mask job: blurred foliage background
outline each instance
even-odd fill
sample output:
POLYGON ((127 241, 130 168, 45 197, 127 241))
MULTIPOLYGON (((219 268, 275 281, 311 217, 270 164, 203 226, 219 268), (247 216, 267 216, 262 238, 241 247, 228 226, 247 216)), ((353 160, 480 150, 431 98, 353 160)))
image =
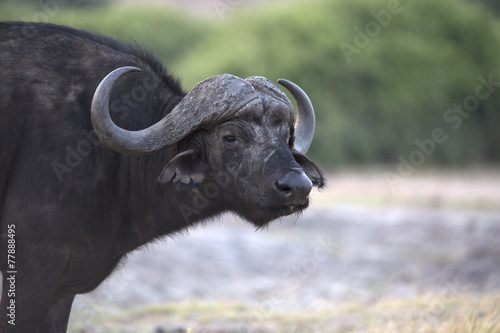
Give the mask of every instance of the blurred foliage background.
POLYGON ((0 3, 0 20, 49 21, 107 34, 124 41, 136 41, 157 53, 173 74, 182 78, 185 89, 189 90, 195 83, 211 75, 230 73, 242 77, 262 75, 275 81, 281 76, 297 83, 311 96, 317 115, 317 133, 309 155, 324 166, 379 164, 398 164, 401 157, 411 161, 411 153, 417 150, 425 152, 425 165, 457 165, 496 164, 500 159, 500 1, 494 0, 349 0, 271 1, 266 2, 217 0, 207 1, 197 10, 177 5, 173 1, 135 2, 80 0, 18 0, 0 3), (430 143, 435 129, 441 129, 446 141, 435 144, 431 152, 414 141, 430 143))

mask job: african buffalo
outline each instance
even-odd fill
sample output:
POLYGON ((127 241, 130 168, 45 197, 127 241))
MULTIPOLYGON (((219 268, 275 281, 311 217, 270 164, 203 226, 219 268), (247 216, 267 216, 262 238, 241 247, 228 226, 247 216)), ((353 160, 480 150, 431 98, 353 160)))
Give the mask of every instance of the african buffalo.
POLYGON ((3 275, 0 332, 65 332, 74 296, 94 289, 110 274, 125 255, 142 245, 228 211, 233 212, 260 227, 279 217, 300 212, 308 206, 308 196, 313 185, 323 187, 324 180, 317 166, 305 156, 313 138, 315 113, 307 96, 297 85, 285 80, 278 81, 290 91, 297 103, 297 121, 294 120, 294 108, 284 93, 264 77, 240 78, 226 74, 208 78, 186 93, 155 56, 136 45, 123 44, 107 37, 53 24, 0 22, 0 199, 1 245, 0 267, 3 275))

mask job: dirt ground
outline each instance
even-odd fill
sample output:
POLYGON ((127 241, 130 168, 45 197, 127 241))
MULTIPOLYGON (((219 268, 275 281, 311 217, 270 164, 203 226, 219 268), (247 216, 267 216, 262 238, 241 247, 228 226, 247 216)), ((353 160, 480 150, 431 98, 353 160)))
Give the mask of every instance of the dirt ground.
POLYGON ((463 172, 444 171, 417 175, 391 189, 382 171, 356 171, 342 172, 329 176, 329 190, 313 194, 312 208, 299 217, 286 218, 273 224, 266 230, 255 231, 250 225, 230 215, 134 252, 117 272, 93 293, 76 297, 73 311, 90 315, 98 309, 117 312, 150 304, 191 300, 214 301, 238 301, 269 309, 283 311, 319 309, 333 303, 354 300, 370 302, 389 297, 410 297, 429 294, 451 296, 500 294, 500 171, 480 169, 463 172))

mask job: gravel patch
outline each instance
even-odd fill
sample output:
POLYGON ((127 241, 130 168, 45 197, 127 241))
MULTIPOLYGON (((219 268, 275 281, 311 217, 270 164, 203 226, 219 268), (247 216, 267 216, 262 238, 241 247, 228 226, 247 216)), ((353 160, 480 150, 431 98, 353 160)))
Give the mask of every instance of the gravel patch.
POLYGON ((266 230, 257 231, 249 224, 229 215, 214 223, 210 223, 173 236, 132 253, 121 267, 109 279, 93 292, 76 298, 73 310, 83 311, 104 307, 110 311, 156 303, 196 300, 215 301, 228 300, 246 302, 277 310, 312 309, 334 302, 356 299, 371 302, 383 297, 407 297, 426 293, 458 295, 464 293, 485 294, 500 290, 500 212, 458 211, 443 209, 329 207, 309 210, 300 217, 288 218, 273 224, 266 230))

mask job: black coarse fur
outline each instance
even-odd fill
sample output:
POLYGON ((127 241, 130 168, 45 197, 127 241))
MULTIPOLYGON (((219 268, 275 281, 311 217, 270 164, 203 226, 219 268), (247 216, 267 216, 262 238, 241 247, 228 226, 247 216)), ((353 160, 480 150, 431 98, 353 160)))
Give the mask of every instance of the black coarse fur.
MULTIPOLYGON (((67 315, 46 313, 47 309, 69 301, 76 294, 90 291, 108 276, 123 255, 154 238, 186 227, 174 207, 166 207, 156 180, 166 162, 172 157, 173 147, 153 156, 141 157, 126 157, 112 151, 99 142, 91 126, 90 109, 93 94, 100 81, 111 71, 121 66, 137 66, 143 72, 128 75, 115 89, 112 100, 117 101, 113 117, 119 126, 134 130, 149 126, 163 117, 185 95, 177 80, 170 75, 156 57, 137 46, 120 43, 110 38, 66 27, 39 23, 0 23, 0 170, 1 268, 4 276, 0 332, 63 332, 63 327, 36 326, 41 316, 47 325, 65 325, 68 320, 46 317, 67 315), (7 259, 8 233, 12 227, 15 234, 15 256, 16 284, 15 297, 7 297, 9 288, 7 259), (16 326, 8 324, 5 310, 11 299, 16 301, 16 326), (147 95, 134 98, 130 93, 136 87, 147 95)), ((170 200, 175 207, 176 200, 170 200)))
POLYGON ((98 139, 91 122, 91 105, 95 89, 107 74, 119 67, 134 66, 142 70, 120 78, 114 86, 109 105, 113 119, 122 129, 137 130, 151 126, 170 113, 186 94, 157 58, 136 45, 124 44, 107 37, 66 27, 40 23, 5 22, 0 24, 0 265, 3 277, 2 295, 0 307, 0 332, 65 332, 74 295, 92 291, 109 275, 127 253, 157 238, 182 230, 195 223, 206 220, 226 211, 233 211, 259 226, 287 214, 297 213, 306 208, 311 184, 321 187, 324 181, 318 168, 307 157, 292 151, 288 145, 290 134, 290 111, 283 106, 263 107, 215 128, 195 131, 179 142, 156 153, 145 156, 126 156, 109 149, 98 139), (291 195, 290 184, 300 190, 300 195, 291 195), (194 183, 179 182, 175 177, 193 179, 194 183))

